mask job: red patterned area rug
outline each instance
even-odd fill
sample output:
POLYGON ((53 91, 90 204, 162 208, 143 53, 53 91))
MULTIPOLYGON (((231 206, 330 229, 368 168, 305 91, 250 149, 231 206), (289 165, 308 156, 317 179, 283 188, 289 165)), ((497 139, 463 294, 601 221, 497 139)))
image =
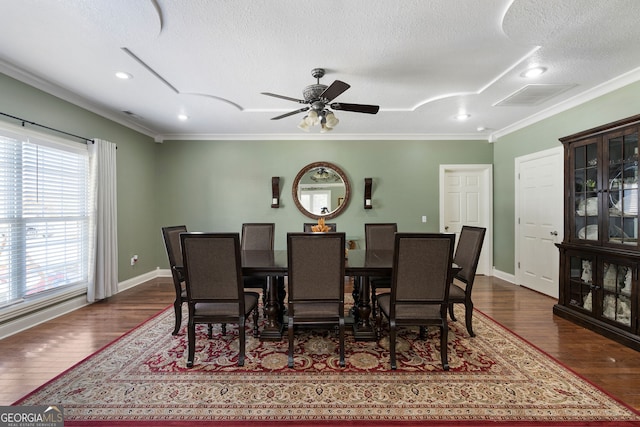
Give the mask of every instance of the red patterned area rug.
POLYGON ((387 337, 375 342, 356 342, 349 333, 346 340, 346 368, 339 368, 337 357, 337 340, 334 333, 301 330, 296 333, 295 369, 287 368, 287 337, 280 342, 261 342, 248 334, 245 367, 237 367, 237 327, 230 325, 224 337, 219 326, 214 326, 214 339, 206 339, 206 324, 198 328, 195 366, 190 370, 185 367, 187 342, 184 325, 178 336, 172 336, 173 310, 167 309, 17 402, 21 405, 63 404, 66 426, 182 426, 205 425, 228 426, 407 426, 430 425, 453 426, 523 425, 530 426, 623 426, 640 425, 640 414, 607 394, 478 311, 474 317, 475 338, 469 337, 464 326, 464 311, 456 311, 458 322, 450 322, 449 349, 450 372, 443 371, 440 363, 438 330, 430 329, 426 340, 419 340, 417 329, 402 329, 398 344, 398 370, 390 371, 387 337))

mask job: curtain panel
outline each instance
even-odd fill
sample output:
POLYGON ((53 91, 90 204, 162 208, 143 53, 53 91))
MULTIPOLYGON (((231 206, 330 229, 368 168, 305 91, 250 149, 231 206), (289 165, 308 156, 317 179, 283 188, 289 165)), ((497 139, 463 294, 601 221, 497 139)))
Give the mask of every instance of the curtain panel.
POLYGON ((93 211, 92 231, 90 252, 93 256, 89 266, 89 282, 87 292, 87 301, 92 302, 106 298, 118 292, 118 262, 117 239, 117 201, 116 144, 95 138, 93 143, 89 143, 90 169, 90 182, 93 198, 91 204, 93 211))

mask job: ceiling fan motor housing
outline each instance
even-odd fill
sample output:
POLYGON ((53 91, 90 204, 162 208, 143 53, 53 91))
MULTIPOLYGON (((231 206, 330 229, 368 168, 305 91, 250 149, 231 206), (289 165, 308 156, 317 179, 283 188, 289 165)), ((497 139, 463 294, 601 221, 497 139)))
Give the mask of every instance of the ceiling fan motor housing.
POLYGON ((310 103, 316 100, 319 100, 321 94, 326 90, 327 86, 322 84, 313 84, 304 88, 303 93, 304 100, 308 103, 310 103))

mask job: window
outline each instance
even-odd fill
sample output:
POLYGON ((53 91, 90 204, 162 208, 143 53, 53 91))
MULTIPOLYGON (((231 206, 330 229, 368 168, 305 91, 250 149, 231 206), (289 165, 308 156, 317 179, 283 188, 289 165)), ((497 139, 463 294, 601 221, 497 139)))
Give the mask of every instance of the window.
POLYGON ((300 195, 300 203, 307 211, 317 215, 325 214, 331 212, 331 204, 330 200, 331 192, 322 190, 301 190, 300 195))
POLYGON ((41 135, 27 131, 0 128, 0 307, 12 306, 18 303, 80 287, 86 290, 89 268, 89 159, 86 145, 41 135))

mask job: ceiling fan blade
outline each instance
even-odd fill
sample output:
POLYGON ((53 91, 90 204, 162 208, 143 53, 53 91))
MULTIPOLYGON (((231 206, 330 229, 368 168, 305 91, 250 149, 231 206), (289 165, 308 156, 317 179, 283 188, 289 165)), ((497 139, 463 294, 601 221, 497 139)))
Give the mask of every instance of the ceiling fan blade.
POLYGON ((319 97, 322 99, 326 99, 328 103, 329 102, 337 97, 345 91, 351 86, 343 81, 336 80, 328 87, 327 87, 319 97))
POLYGON ((332 109, 337 110, 356 112, 362 113, 375 114, 379 111, 379 106, 375 105, 356 104, 342 103, 333 103, 329 105, 332 109))
POLYGON ((278 98, 292 101, 300 103, 306 103, 306 101, 298 99, 291 97, 275 94, 271 93, 263 92, 261 94, 278 98))
POLYGON ((307 106, 297 110, 289 112, 279 116, 275 117, 274 117, 270 120, 277 120, 302 112, 309 110, 310 107, 307 106))

